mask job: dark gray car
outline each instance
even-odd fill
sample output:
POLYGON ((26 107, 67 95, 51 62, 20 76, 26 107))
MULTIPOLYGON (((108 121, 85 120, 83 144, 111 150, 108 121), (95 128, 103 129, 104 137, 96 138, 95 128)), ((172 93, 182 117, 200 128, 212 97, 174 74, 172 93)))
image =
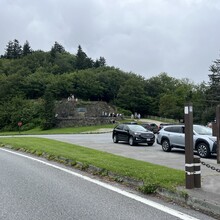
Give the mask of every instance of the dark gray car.
POLYGON ((120 141, 123 141, 129 143, 130 145, 134 145, 140 143, 146 143, 150 146, 152 146, 154 144, 155 140, 155 136, 153 132, 149 131, 142 126, 141 125, 133 124, 118 124, 113 130, 112 136, 114 144, 120 141))

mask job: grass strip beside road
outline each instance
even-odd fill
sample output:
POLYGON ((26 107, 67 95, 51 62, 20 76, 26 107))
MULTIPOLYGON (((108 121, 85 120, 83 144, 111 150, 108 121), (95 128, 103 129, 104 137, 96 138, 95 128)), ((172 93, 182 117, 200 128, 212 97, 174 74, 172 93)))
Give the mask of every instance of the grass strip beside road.
POLYGON ((16 150, 22 149, 27 152, 40 156, 44 153, 51 155, 51 158, 56 157, 63 157, 70 160, 83 163, 85 165, 92 165, 106 171, 109 171, 123 177, 127 177, 142 181, 144 182, 145 191, 150 191, 146 187, 160 188, 164 188, 170 190, 175 190, 175 186, 183 186, 185 181, 185 173, 182 171, 166 167, 132 159, 96 150, 88 148, 53 140, 45 139, 47 138, 23 137, 5 137, 0 139, 1 147, 8 146, 16 150))
POLYGON ((100 129, 109 128, 113 129, 116 125, 117 124, 108 124, 104 125, 87 126, 77 127, 73 127, 59 128, 55 128, 47 130, 43 130, 39 127, 30 130, 24 131, 23 132, 22 127, 19 133, 19 131, 5 131, 0 132, 0 135, 16 135, 21 134, 19 135, 24 135, 49 134, 71 134, 88 132, 94 132, 94 133, 100 129))

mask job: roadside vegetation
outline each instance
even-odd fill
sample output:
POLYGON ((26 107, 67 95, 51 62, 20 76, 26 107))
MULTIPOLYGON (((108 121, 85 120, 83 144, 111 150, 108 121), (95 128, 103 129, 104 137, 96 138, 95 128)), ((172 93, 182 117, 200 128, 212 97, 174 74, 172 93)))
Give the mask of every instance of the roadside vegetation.
POLYGON ((136 113, 140 113, 142 118, 148 115, 154 115, 165 118, 171 118, 177 120, 183 119, 183 108, 185 103, 189 101, 193 102, 194 120, 195 123, 204 124, 215 119, 216 104, 220 102, 219 91, 220 61, 218 58, 210 67, 209 83, 204 82, 197 85, 187 79, 176 79, 163 72, 157 75, 147 79, 137 74, 129 72, 125 72, 114 66, 108 66, 104 57, 93 59, 86 54, 80 44, 75 54, 70 53, 60 44, 56 42, 52 46, 50 51, 32 50, 31 46, 27 40, 22 47, 16 38, 14 41, 9 41, 5 48, 5 52, 0 58, 0 131, 16 131, 18 127, 18 122, 22 122, 22 126, 23 130, 30 130, 34 128, 40 127, 45 130, 55 127, 55 116, 54 107, 59 100, 67 99, 72 93, 78 100, 89 101, 99 101, 101 100, 117 107, 118 111, 126 116, 136 113))
POLYGON ((23 137, 19 137, 9 138, 5 137, 0 139, 1 147, 9 147, 16 150, 20 150, 40 156, 44 156, 50 160, 55 160, 61 162, 58 160, 66 161, 74 167, 78 167, 78 162, 83 165, 79 168, 86 170, 90 165, 94 166, 98 168, 98 173, 96 170, 95 174, 102 176, 108 176, 109 173, 114 173, 115 175, 114 180, 121 182, 123 182, 123 178, 127 177, 136 180, 143 182, 143 185, 139 186, 139 190, 145 193, 154 193, 158 189, 162 189, 162 188, 170 190, 175 192, 175 187, 184 185, 185 175, 183 171, 173 169, 158 165, 114 155, 109 153, 104 152, 58 141, 50 140, 45 138, 23 137))

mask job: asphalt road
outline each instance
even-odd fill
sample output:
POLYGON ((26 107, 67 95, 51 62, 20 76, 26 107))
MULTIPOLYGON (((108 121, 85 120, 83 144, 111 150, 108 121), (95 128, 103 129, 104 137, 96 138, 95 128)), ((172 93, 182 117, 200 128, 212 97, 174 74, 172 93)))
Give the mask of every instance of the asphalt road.
POLYGON ((52 220, 75 219, 80 220, 93 219, 97 220, 110 219, 130 219, 134 220, 151 219, 157 220, 158 219, 212 219, 200 213, 190 210, 185 209, 179 210, 178 206, 173 205, 178 211, 152 201, 145 197, 141 197, 133 192, 129 192, 124 189, 107 184, 91 178, 70 168, 66 168, 61 165, 53 163, 49 163, 43 159, 38 159, 22 154, 0 148, 0 219, 7 220, 52 220))

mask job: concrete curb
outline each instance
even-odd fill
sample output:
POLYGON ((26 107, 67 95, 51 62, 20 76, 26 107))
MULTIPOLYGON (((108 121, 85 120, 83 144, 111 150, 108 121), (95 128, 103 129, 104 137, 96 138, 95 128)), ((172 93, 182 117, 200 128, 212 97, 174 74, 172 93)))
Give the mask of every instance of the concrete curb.
POLYGON ((206 197, 200 198, 190 191, 183 188, 177 188, 177 191, 175 192, 171 192, 165 189, 159 190, 156 192, 160 195, 165 198, 170 199, 175 202, 186 205, 192 208, 193 209, 201 212, 214 217, 217 219, 220 219, 220 204, 217 202, 209 201, 206 197))

